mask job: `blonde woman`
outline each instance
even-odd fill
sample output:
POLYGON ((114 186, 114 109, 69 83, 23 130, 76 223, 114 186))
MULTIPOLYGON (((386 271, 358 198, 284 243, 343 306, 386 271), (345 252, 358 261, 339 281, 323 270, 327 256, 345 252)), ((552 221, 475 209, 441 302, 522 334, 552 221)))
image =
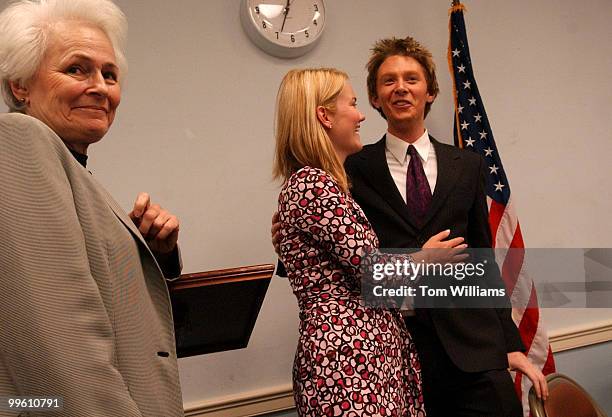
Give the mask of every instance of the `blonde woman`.
POLYGON ((279 198, 280 236, 280 254, 299 305, 300 315, 299 338, 293 372, 295 402, 299 416, 424 416, 419 364, 413 343, 398 312, 366 306, 360 298, 359 268, 363 257, 377 249, 378 240, 369 222, 348 191, 348 181, 343 166, 346 157, 359 151, 362 146, 359 134, 360 124, 365 118, 356 107, 356 97, 345 73, 334 69, 291 70, 282 81, 277 98, 275 176, 285 180, 279 198))

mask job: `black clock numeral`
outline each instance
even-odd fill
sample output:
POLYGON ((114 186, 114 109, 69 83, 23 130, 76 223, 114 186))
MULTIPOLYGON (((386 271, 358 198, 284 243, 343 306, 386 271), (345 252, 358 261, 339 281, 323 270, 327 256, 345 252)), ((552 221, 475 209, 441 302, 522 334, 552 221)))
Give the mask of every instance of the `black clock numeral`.
POLYGON ((267 27, 267 26, 265 21, 262 21, 262 25, 265 30, 267 27))
POLYGON ((314 10, 318 12, 319 11, 318 6, 317 4, 314 4, 314 10))
POLYGON ((318 23, 316 19, 314 19, 313 22, 314 25, 318 25, 318 23))
POLYGON ((305 37, 308 38, 309 38, 309 34, 308 30, 305 30, 305 37))
POLYGON ((295 40, 296 42, 295 37, 293 33, 291 36, 291 42, 295 42, 295 40))
POLYGON ((276 36, 276 39, 279 39, 279 32, 277 31, 275 32, 276 36))
POLYGON ((259 6, 256 6, 255 8, 255 12, 258 14, 260 14, 260 11, 259 6))

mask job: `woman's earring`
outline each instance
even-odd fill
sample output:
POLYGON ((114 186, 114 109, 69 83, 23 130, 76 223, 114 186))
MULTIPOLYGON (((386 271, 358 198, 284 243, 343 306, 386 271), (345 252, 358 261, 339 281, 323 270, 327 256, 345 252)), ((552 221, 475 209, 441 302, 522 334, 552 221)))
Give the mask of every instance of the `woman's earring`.
POLYGON ((332 127, 332 123, 329 123, 328 128, 329 129, 333 128, 332 127))

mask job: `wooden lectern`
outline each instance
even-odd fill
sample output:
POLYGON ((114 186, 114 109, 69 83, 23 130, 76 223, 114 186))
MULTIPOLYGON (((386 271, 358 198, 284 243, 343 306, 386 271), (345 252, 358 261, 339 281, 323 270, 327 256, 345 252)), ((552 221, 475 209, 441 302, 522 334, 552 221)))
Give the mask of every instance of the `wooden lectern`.
POLYGON ((168 283, 173 311, 177 353, 178 358, 242 348, 247 346, 274 270, 274 265, 266 264, 181 275, 179 279, 168 283))

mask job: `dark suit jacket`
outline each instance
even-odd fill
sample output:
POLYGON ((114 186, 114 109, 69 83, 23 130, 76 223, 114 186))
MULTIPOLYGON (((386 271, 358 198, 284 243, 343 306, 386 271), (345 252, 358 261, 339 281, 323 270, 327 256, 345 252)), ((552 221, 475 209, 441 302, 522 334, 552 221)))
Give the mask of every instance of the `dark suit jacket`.
MULTIPOLYGON (((484 160, 478 155, 437 141, 430 137, 436 152, 438 174, 430 208, 424 220, 416 219, 409 210, 394 182, 387 165, 385 151, 385 136, 380 141, 364 147, 362 151, 348 158, 345 165, 351 184, 351 193, 362 208, 377 234, 381 248, 419 248, 432 236, 446 229, 451 229, 451 237, 464 236, 470 248, 490 248, 491 244, 486 197, 486 182, 484 160)), ((446 352, 456 366, 465 371, 472 372, 508 368, 506 352, 524 350, 521 340, 509 308, 471 309, 429 309, 429 316, 446 352)))

